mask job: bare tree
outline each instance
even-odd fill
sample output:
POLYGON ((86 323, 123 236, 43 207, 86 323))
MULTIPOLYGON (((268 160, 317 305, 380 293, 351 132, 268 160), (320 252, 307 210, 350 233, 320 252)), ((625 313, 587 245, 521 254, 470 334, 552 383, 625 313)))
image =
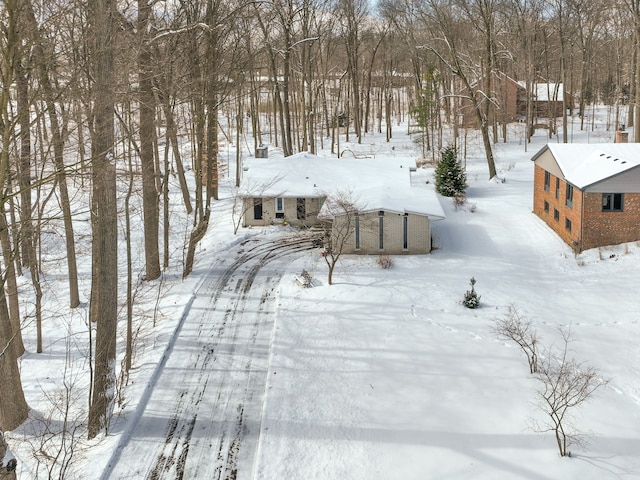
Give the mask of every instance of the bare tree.
POLYGON ((351 193, 342 191, 327 197, 321 211, 322 217, 327 221, 325 224, 325 243, 322 255, 329 269, 327 280, 328 284, 332 286, 333 280, 333 274, 338 261, 343 253, 348 242, 352 239, 356 229, 356 224, 359 220, 359 209, 355 202, 351 193))
POLYGON ((138 0, 138 8, 137 29, 139 37, 138 68, 138 81, 140 117, 140 152, 142 169, 143 215, 146 273, 146 280, 155 280, 161 275, 159 253, 159 204, 158 191, 156 186, 157 174, 154 153, 156 102, 153 90, 153 60, 150 42, 152 9, 151 2, 144 0, 138 0))
POLYGON ((462 91, 453 94, 464 96, 470 103, 480 129, 488 167, 490 179, 497 175, 489 131, 489 111, 495 100, 492 95, 491 80, 495 68, 496 56, 496 45, 494 17, 495 13, 495 1, 463 0, 456 2, 457 7, 441 0, 427 0, 428 8, 421 13, 426 25, 433 27, 433 38, 423 47, 434 53, 445 68, 457 77, 462 82, 462 91), (479 58, 466 50, 467 46, 481 41, 483 47, 479 58), (476 32, 479 38, 468 36, 471 27, 471 33, 476 32))
MULTIPOLYGON (((9 153, 12 149, 11 144, 15 139, 15 120, 11 113, 11 87, 15 79, 15 67, 14 62, 18 46, 17 25, 18 0, 5 1, 6 10, 3 14, 3 20, 7 20, 0 32, 0 102, 0 135, 1 139, 0 162, 0 183, 2 190, 0 197, 0 214, 4 215, 5 205, 7 201, 7 192, 6 188, 9 183, 9 153)), ((28 408, 22 387, 18 360, 19 350, 13 343, 19 335, 19 331, 12 323, 7 303, 4 274, 0 281, 0 377, 3 383, 0 389, 0 430, 12 430, 21 424, 28 416, 28 408)))
POLYGON ((495 330, 497 335, 501 338, 515 342, 527 357, 530 373, 538 373, 538 338, 537 333, 532 322, 521 315, 515 305, 510 305, 507 312, 503 317, 496 320, 495 330))
POLYGON ((577 361, 569 356, 569 345, 571 341, 571 330, 560 329, 563 343, 558 352, 550 349, 546 352, 544 361, 538 365, 537 379, 539 380, 539 387, 537 393, 539 401, 539 407, 546 415, 547 421, 534 426, 535 430, 541 432, 554 432, 560 456, 572 456, 569 447, 574 444, 581 444, 582 436, 575 426, 573 412, 592 397, 593 393, 599 388, 607 384, 608 380, 603 378, 596 368, 577 361))
POLYGON ((353 116, 353 122, 358 142, 362 144, 362 130, 363 120, 362 95, 360 82, 361 70, 361 56, 362 30, 366 28, 366 20, 368 13, 368 2, 365 0, 338 0, 337 3, 338 12, 341 20, 342 32, 344 39, 347 57, 347 72, 350 82, 351 89, 350 93, 351 103, 350 111, 353 116))
POLYGON ((116 5, 114 0, 95 0, 88 5, 88 17, 91 23, 90 49, 92 53, 94 88, 92 143, 93 196, 92 205, 92 283, 90 313, 91 321, 97 325, 95 347, 95 373, 92 386, 92 398, 89 411, 88 436, 93 439, 101 430, 107 431, 114 398, 117 319, 117 299, 118 271, 116 183, 114 141, 114 53, 116 5))

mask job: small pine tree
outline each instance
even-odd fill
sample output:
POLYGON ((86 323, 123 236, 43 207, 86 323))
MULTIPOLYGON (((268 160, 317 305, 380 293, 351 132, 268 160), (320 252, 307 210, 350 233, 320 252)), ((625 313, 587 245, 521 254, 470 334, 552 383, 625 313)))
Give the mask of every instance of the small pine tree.
POLYGON ((465 307, 472 309, 478 308, 480 303, 480 297, 477 293, 474 288, 476 281, 473 276, 470 280, 471 289, 466 291, 464 298, 462 302, 465 307))
POLYGON ((446 197, 453 197, 458 194, 464 194, 467 187, 467 181, 466 174, 457 159, 457 153, 455 147, 451 146, 446 146, 441 153, 441 158, 435 172, 436 188, 437 192, 446 197))

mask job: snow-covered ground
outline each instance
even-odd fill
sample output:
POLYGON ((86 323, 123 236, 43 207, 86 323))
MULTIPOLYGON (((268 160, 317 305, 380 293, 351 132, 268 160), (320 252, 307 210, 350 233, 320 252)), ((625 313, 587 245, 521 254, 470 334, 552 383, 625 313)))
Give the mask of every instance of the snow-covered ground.
MULTIPOLYGON (((441 199, 448 218, 432 225, 436 251, 424 256, 396 256, 392 269, 382 270, 373 256, 344 256, 335 271, 331 287, 326 282, 327 268, 318 250, 303 251, 283 266, 282 279, 271 298, 274 322, 263 405, 255 458, 244 458, 238 466, 238 479, 571 479, 592 480, 640 478, 640 330, 637 289, 640 282, 640 246, 636 243, 588 251, 576 256, 532 211, 533 155, 547 140, 541 130, 526 151, 518 136, 495 146, 499 179, 489 181, 480 141, 469 140, 466 162, 469 184, 467 206, 455 209, 450 199, 441 199), (560 458, 552 433, 538 433, 531 425, 547 420, 536 405, 536 379, 528 373, 526 358, 515 345, 497 338, 493 326, 512 304, 535 325, 543 347, 562 346, 558 326, 572 331, 571 356, 595 366, 609 382, 578 410, 574 426, 588 434, 585 445, 572 447, 572 458, 560 458), (473 276, 482 304, 477 310, 466 309, 460 302, 473 276), (314 288, 301 288, 294 279, 305 268, 314 278, 314 288)), ((282 230, 243 229, 234 237, 231 217, 232 189, 226 185, 214 212, 214 222, 202 244, 192 276, 184 281, 168 272, 158 299, 149 285, 141 298, 160 312, 155 322, 147 317, 138 334, 139 354, 109 435, 96 442, 79 444, 67 478, 100 479, 132 422, 141 420, 136 406, 156 377, 152 376, 194 292, 213 265, 245 240, 268 240, 282 234, 282 230)), ((77 348, 65 331, 61 340, 48 328, 45 353, 36 356, 31 342, 21 365, 28 401, 35 411, 29 424, 6 435, 21 464, 22 478, 32 478, 36 469, 26 435, 37 417, 46 417, 52 403, 44 396, 45 387, 61 388, 60 376, 66 353, 77 348)), ((361 148, 379 158, 419 155, 405 127, 397 127, 391 145, 378 136, 367 136, 361 148)), ((133 473, 145 458, 139 447, 120 451, 118 462, 133 473)), ((573 141, 610 141, 614 132, 579 132, 573 129, 573 141)), ((72 353, 75 375, 79 377, 83 357, 72 353)), ((148 443, 163 442, 166 435, 159 434, 148 443)), ((179 342, 173 345, 171 355, 180 355, 179 342)), ((76 402, 87 402, 81 387, 76 402)), ((194 478, 214 478, 206 471, 194 478)), ((244 312, 244 320, 251 322, 251 312, 244 312)), ((429 179, 432 168, 422 172, 429 179)))

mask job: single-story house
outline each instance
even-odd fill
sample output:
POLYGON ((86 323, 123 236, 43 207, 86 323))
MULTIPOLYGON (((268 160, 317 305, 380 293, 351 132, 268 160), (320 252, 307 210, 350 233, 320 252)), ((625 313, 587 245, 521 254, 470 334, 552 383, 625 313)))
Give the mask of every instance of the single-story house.
POLYGON ((286 157, 248 158, 244 163, 239 195, 242 200, 243 226, 263 226, 278 223, 309 227, 325 225, 334 237, 344 239, 342 253, 379 254, 422 254, 431 252, 431 222, 445 217, 432 183, 415 180, 415 161, 407 159, 343 158, 322 157, 305 152, 286 157))
POLYGON ((561 238, 578 252, 596 247, 640 240, 640 143, 609 143, 605 144, 547 144, 531 158, 535 165, 533 211, 551 227, 561 238))

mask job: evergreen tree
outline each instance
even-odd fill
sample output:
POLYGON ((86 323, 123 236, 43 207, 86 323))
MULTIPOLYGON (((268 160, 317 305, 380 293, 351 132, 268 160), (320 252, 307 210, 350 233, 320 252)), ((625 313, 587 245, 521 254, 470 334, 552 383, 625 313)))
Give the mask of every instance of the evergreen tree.
POLYGON ((467 185, 466 174, 457 159, 457 153, 455 147, 451 146, 446 146, 441 153, 441 158, 436 169, 435 175, 437 192, 446 197, 452 197, 458 194, 464 194, 467 185))

